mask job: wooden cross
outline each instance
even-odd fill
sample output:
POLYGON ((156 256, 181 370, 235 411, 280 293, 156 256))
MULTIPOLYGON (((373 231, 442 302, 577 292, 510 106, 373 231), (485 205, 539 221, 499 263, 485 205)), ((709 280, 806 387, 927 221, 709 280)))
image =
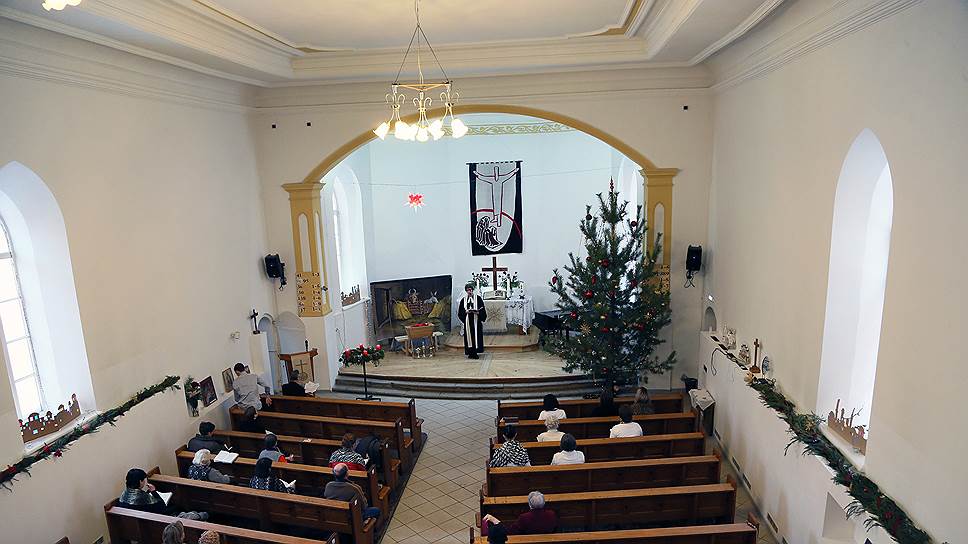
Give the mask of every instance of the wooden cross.
POLYGON ((482 267, 482 272, 491 272, 493 277, 493 289, 497 289, 498 282, 497 281, 497 274, 500 270, 505 272, 509 269, 506 267, 498 267, 496 255, 492 259, 492 268, 482 267))

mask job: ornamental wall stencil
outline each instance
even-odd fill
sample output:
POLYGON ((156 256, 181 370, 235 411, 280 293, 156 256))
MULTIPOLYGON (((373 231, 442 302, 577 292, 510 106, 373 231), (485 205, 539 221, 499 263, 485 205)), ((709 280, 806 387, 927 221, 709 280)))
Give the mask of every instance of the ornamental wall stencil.
MULTIPOLYGON (((469 129, 466 135, 517 135, 574 132, 576 129, 564 124, 556 122, 530 122, 528 123, 512 123, 468 125, 469 129)), ((450 128, 444 127, 445 132, 449 132, 450 128)))

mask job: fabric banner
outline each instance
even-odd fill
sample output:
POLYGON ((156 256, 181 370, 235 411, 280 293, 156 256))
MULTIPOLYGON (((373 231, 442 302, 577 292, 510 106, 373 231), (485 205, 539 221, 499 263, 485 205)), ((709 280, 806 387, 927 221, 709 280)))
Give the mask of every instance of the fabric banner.
POLYGON ((521 161, 496 162, 469 163, 470 201, 470 232, 472 255, 490 255, 510 253, 521 253, 523 249, 521 180, 521 161))

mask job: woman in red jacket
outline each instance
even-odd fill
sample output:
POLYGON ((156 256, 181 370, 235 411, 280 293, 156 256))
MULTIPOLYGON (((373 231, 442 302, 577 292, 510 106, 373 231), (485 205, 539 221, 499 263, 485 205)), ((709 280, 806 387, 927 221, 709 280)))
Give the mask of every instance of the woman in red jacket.
POLYGON ((558 527, 558 520, 555 512, 545 508, 545 502, 544 495, 538 491, 532 491, 528 496, 529 511, 519 515, 516 521, 508 525, 502 524, 500 520, 489 514, 485 515, 482 519, 482 536, 487 536, 489 526, 501 525, 509 534, 541 534, 554 533, 558 527))

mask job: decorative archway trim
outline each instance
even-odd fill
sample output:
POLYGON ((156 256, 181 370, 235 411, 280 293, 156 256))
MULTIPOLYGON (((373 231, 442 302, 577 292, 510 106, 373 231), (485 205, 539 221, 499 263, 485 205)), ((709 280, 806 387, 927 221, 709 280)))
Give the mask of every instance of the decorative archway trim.
MULTIPOLYGON (((590 135, 612 146, 638 165, 646 175, 651 171, 679 171, 675 169, 660 169, 644 155, 614 136, 586 122, 555 112, 524 106, 496 104, 469 104, 454 106, 454 113, 458 115, 480 113, 500 113, 530 116, 557 122, 566 125, 590 135)), ((345 143, 327 156, 304 178, 303 183, 319 183, 321 178, 355 150, 376 138, 372 131, 368 130, 345 143)), ((443 107, 427 111, 428 118, 441 117, 444 113, 443 107)), ((402 117, 405 122, 411 123, 417 120, 417 113, 402 117)))

